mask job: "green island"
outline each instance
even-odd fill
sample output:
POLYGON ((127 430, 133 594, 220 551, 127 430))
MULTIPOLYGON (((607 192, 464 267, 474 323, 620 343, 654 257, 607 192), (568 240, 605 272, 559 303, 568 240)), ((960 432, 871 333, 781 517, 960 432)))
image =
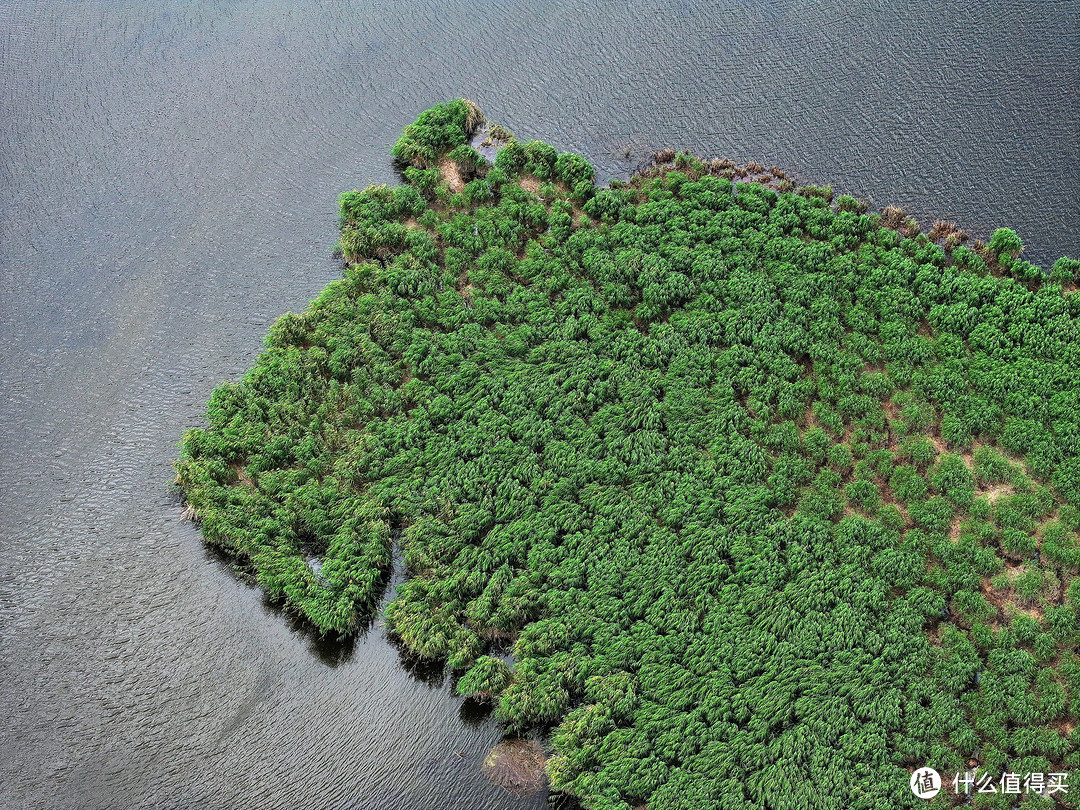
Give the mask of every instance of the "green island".
POLYGON ((177 467, 179 484, 206 540, 245 564, 268 594, 324 632, 348 635, 363 627, 386 588, 395 553, 403 555, 406 578, 386 610, 387 627, 412 653, 447 663, 459 694, 488 702, 509 733, 544 732, 549 785, 595 810, 748 810, 752 808, 1076 807, 1080 786, 1048 796, 943 790, 929 802, 913 794, 908 778, 923 766, 977 777, 1080 771, 1080 542, 1080 261, 1062 258, 1048 272, 1022 259, 1018 235, 1001 228, 983 245, 946 222, 926 232, 896 208, 877 213, 827 187, 796 187, 781 171, 667 153, 628 181, 598 187, 588 161, 488 125, 473 103, 458 99, 423 112, 393 147, 405 184, 347 192, 340 197, 342 273, 302 314, 286 314, 273 325, 254 369, 212 392, 205 427, 186 433, 177 467))

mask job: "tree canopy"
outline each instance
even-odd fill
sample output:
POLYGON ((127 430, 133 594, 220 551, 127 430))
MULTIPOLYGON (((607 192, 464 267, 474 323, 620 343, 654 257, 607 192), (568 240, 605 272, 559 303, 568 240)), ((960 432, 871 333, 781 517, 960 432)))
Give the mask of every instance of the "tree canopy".
MULTIPOLYGON (((1062 258, 1049 275, 1019 259, 1020 239, 1005 228, 972 249, 948 227, 936 241, 899 215, 873 213, 855 199, 765 176, 743 182, 732 164, 678 155, 627 182, 600 188, 586 159, 510 138, 490 162, 469 144, 481 115, 461 99, 425 111, 393 148, 406 184, 347 192, 340 199, 343 272, 304 312, 279 318, 252 370, 213 391, 204 426, 184 436, 177 480, 201 520, 204 538, 247 564, 265 590, 326 632, 354 633, 383 592, 397 543, 408 575, 387 611, 388 625, 407 647, 456 671, 458 693, 489 701, 509 730, 546 729, 555 752, 547 766, 551 785, 598 810, 748 810, 752 808, 898 808, 924 806, 907 787, 911 772, 927 764, 947 774, 1070 771, 1078 765, 1080 546, 1080 302, 1074 291, 1077 261, 1062 258)), ((975 806, 1007 807, 1006 796, 980 794, 975 806)), ((962 804, 949 785, 929 806, 962 804)))

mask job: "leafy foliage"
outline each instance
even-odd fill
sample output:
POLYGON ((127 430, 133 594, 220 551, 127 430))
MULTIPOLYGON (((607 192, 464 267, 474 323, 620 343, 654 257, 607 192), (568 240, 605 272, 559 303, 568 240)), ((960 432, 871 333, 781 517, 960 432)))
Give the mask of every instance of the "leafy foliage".
POLYGON ((417 120, 406 128, 392 150, 393 156, 402 163, 421 168, 433 166, 440 156, 456 147, 463 146, 481 122, 482 118, 479 110, 473 102, 461 98, 436 106, 422 113, 417 120))
POLYGON ((340 198, 344 273, 302 315, 286 314, 274 325, 255 367, 240 381, 214 390, 205 426, 185 435, 177 478, 201 519, 205 538, 249 563, 265 589, 327 632, 352 633, 380 595, 398 535, 408 575, 386 615, 407 647, 459 670, 458 692, 494 702, 496 714, 511 728, 549 727, 556 753, 547 766, 551 784, 596 808, 895 808, 920 806, 906 785, 916 765, 961 772, 971 758, 987 771, 1068 770, 1078 759, 1080 556, 1080 299, 1062 289, 1076 262, 1060 260, 1053 276, 991 273, 1022 248, 1012 232, 998 231, 985 258, 962 246, 943 248, 905 223, 903 236, 854 200, 817 187, 790 193, 713 176, 710 165, 681 154, 669 168, 609 189, 594 187, 592 167, 543 143, 508 141, 490 166, 467 143, 479 113, 460 100, 424 112, 394 147, 408 185, 351 192, 340 198), (473 179, 450 194, 450 169, 473 179), (512 644, 508 661, 492 645, 512 644))

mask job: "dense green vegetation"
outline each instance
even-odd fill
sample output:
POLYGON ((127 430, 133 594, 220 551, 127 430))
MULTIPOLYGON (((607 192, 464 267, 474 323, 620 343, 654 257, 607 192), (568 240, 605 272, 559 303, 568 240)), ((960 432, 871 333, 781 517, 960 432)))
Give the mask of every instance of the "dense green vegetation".
MULTIPOLYGON (((767 183, 733 183, 734 168, 683 155, 630 181, 599 189, 585 159, 510 138, 490 164, 468 144, 481 119, 475 107, 457 100, 425 112, 394 147, 407 183, 341 195, 342 275, 301 315, 287 314, 273 326, 257 364, 241 381, 214 390, 205 427, 185 436, 177 475, 208 540, 247 562, 263 587, 323 630, 350 634, 379 598, 398 536, 409 576, 386 613, 389 626, 411 650, 456 669, 458 693, 490 701, 510 729, 547 728, 555 751, 547 766, 551 784, 597 809, 898 808, 962 803, 948 789, 927 804, 908 791, 909 773, 925 763, 950 776, 973 762, 979 773, 1076 771, 1080 762, 1080 626, 1080 298, 1072 291, 1080 262, 1062 258, 1048 275, 1023 260, 1018 235, 1005 229, 972 249, 952 227, 935 227, 937 242, 895 212, 869 213, 855 200, 812 187, 781 193, 767 183)), ((1049 806, 1040 797, 979 794, 976 807, 1049 806)))

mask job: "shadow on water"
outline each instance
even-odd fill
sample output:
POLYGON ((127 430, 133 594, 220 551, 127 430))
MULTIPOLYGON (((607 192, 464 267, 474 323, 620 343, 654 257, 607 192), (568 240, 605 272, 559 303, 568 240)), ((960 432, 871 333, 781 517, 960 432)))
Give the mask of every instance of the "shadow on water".
MULTIPOLYGON (((252 567, 219 547, 203 543, 205 558, 229 573, 238 582, 261 593, 261 603, 266 613, 282 621, 292 633, 304 640, 311 654, 330 669, 346 663, 351 659, 358 642, 362 642, 374 628, 383 628, 382 618, 386 606, 396 595, 397 587, 405 580, 403 555, 400 548, 400 530, 394 536, 392 568, 384 574, 379 597, 373 610, 361 619, 360 625, 355 633, 346 637, 321 633, 310 621, 290 610, 283 599, 272 599, 264 594, 252 567)), ((446 684, 447 676, 445 662, 425 658, 412 652, 392 633, 387 631, 383 633, 386 640, 398 653, 400 666, 412 679, 434 689, 440 689, 446 684)), ((182 509, 182 499, 178 499, 177 506, 182 509)))
MULTIPOLYGON (((371 639, 380 638, 396 650, 400 669, 412 680, 434 690, 449 688, 452 693, 462 673, 449 670, 445 661, 426 658, 411 652, 400 639, 384 625, 385 607, 395 598, 399 586, 406 578, 400 531, 394 533, 392 566, 384 575, 380 595, 371 613, 365 617, 357 633, 345 638, 322 634, 306 619, 288 608, 283 600, 274 600, 265 595, 251 566, 221 548, 201 542, 205 558, 210 564, 228 572, 235 581, 259 594, 261 604, 267 616, 281 621, 291 634, 301 640, 314 660, 331 669, 348 663, 373 629, 382 630, 371 639)), ((493 703, 460 697, 457 716, 464 727, 483 733, 485 727, 495 724, 493 703)), ((487 653, 513 664, 513 638, 500 637, 488 640, 487 653)), ((559 793, 546 793, 541 801, 552 810, 583 810, 582 806, 572 798, 559 793)), ((224 729, 220 739, 227 739, 247 718, 253 708, 245 707, 224 729)), ((408 800, 404 793, 385 797, 391 807, 408 800)), ((186 506, 181 497, 173 504, 178 511, 186 506)), ((433 757, 427 762, 432 768, 439 764, 439 757, 433 757)), ((370 806, 343 804, 341 808, 370 806)), ((536 730, 543 736, 550 728, 536 730)), ((262 694, 268 690, 260 687, 257 693, 262 694)))
MULTIPOLYGON (((283 599, 273 599, 262 593, 261 603, 266 613, 281 620, 293 634, 302 638, 313 656, 328 667, 334 668, 348 662, 352 657, 358 641, 363 641, 375 627, 383 628, 382 618, 387 604, 396 596, 398 586, 405 580, 404 559, 400 544, 401 530, 396 528, 393 535, 393 552, 391 568, 383 575, 379 597, 373 610, 361 619, 360 625, 355 633, 347 637, 321 633, 310 621, 290 610, 283 599)), ((387 630, 384 634, 386 641, 396 649, 402 669, 414 680, 434 689, 441 689, 446 683, 447 675, 445 662, 424 658, 413 653, 392 633, 387 630)), ((253 568, 227 551, 204 542, 202 545, 206 559, 226 571, 238 582, 256 591, 262 592, 253 568)), ((174 506, 182 510, 186 504, 181 495, 177 494, 174 506)))
POLYGON ((563 793, 549 793, 546 800, 548 810, 584 810, 583 806, 575 798, 563 793))
POLYGON ((462 722, 470 727, 479 728, 490 720, 494 708, 491 702, 485 702, 476 700, 472 698, 465 698, 460 705, 458 714, 462 722))
MULTIPOLYGON (((373 619, 367 620, 364 627, 355 635, 340 638, 336 634, 322 635, 307 620, 284 611, 279 605, 274 610, 289 617, 289 628, 292 633, 303 638, 309 650, 321 663, 330 668, 335 668, 350 661, 356 648, 357 639, 365 636, 373 623, 373 619)), ((264 599, 264 604, 268 601, 264 599)))
MULTIPOLYGON (((274 600, 262 593, 260 601, 265 612, 283 622, 292 634, 303 641, 314 658, 329 668, 335 668, 351 660, 358 641, 364 639, 376 624, 377 611, 365 617, 356 633, 347 637, 340 637, 335 634, 323 634, 307 620, 288 609, 283 600, 274 600)), ((252 569, 222 549, 203 543, 205 557, 220 568, 229 572, 236 581, 256 591, 262 591, 252 569)))
POLYGON ((390 644, 397 650, 400 665, 412 679, 434 689, 441 689, 446 683, 447 679, 446 666, 444 661, 428 659, 417 655, 408 650, 401 641, 388 632, 386 636, 390 644))

